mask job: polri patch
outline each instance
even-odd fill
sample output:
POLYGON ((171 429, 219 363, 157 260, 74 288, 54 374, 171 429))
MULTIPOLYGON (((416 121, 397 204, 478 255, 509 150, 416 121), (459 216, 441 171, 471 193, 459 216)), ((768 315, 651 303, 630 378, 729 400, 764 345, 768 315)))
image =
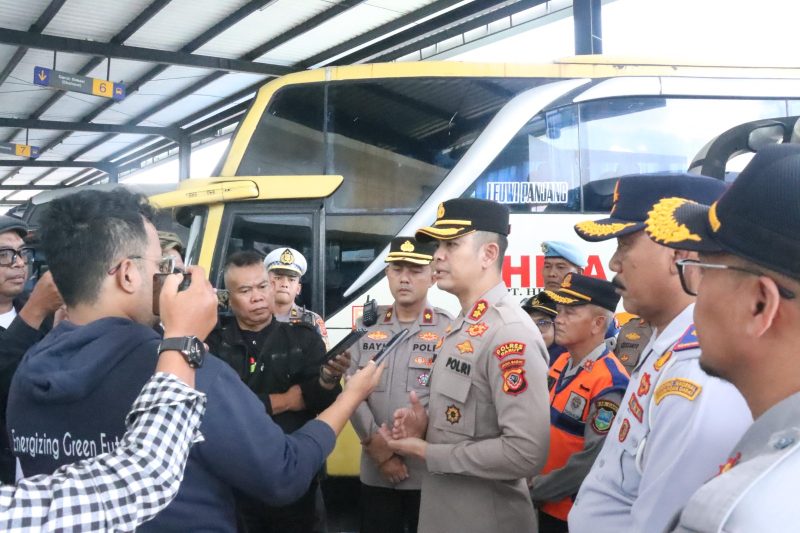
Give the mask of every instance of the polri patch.
POLYGON ((478 320, 482 318, 489 306, 486 300, 482 299, 476 302, 469 314, 469 318, 472 320, 478 320))
POLYGON ((457 406, 453 405, 449 405, 446 409, 445 414, 446 420, 452 425, 459 423, 461 419, 461 414, 460 410, 457 406))
POLYGON ((516 341, 512 341, 500 345, 495 348, 494 355, 500 360, 501 360, 510 355, 524 355, 526 344, 516 341))
POLYGON ((608 432, 618 411, 618 405, 615 403, 608 400, 601 400, 596 401, 596 410, 591 422, 591 427, 594 432, 602 435, 608 432))
POLYGON ((657 406, 666 396, 673 395, 677 395, 693 402, 702 391, 702 386, 694 381, 682 378, 673 378, 662 383, 658 386, 654 394, 654 399, 657 406))
POLYGON ((417 379, 418 382, 421 386, 426 387, 428 386, 430 374, 426 372, 420 374, 417 379))
POLYGON ((564 413, 577 420, 581 420, 587 403, 587 399, 575 392, 571 392, 564 408, 564 413))
POLYGON ((484 322, 480 322, 472 325, 467 328, 467 333, 472 337, 481 337, 490 327, 484 322))
POLYGON ((470 341, 466 339, 463 343, 457 344, 457 348, 461 354, 468 353, 474 353, 474 350, 472 345, 470 341))
POLYGON ((525 375, 525 369, 521 366, 512 366, 503 371, 503 390, 506 394, 513 395, 517 395, 523 392, 527 389, 527 381, 525 375))

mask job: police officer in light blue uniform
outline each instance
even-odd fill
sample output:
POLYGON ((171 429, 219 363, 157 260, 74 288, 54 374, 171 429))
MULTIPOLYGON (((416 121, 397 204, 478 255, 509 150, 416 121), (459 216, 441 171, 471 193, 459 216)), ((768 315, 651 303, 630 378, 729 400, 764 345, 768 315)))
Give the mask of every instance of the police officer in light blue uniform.
POLYGON ((709 372, 730 381, 742 392, 756 420, 719 466, 718 475, 706 483, 689 499, 672 531, 683 533, 718 532, 783 532, 800 530, 800 506, 796 503, 800 472, 800 344, 800 148, 796 145, 778 145, 761 149, 722 198, 708 207, 671 197, 656 204, 647 221, 647 234, 655 241, 674 248, 699 252, 699 262, 688 261, 679 265, 685 291, 698 294, 695 317, 703 351, 699 364, 709 372))
POLYGON ((584 240, 595 241, 617 238, 617 248, 609 264, 616 275, 613 281, 627 311, 637 314, 653 325, 656 330, 631 375, 629 385, 602 449, 580 489, 568 519, 570 533, 649 533, 662 531, 695 490, 716 473, 752 420, 744 399, 730 383, 709 376, 699 367, 700 352, 693 320, 694 299, 682 290, 675 262, 692 254, 657 245, 643 231, 647 213, 661 198, 676 196, 709 203, 717 199, 724 189, 724 183, 714 179, 688 175, 665 174, 626 177, 619 180, 614 195, 614 204, 609 218, 576 224, 576 231, 584 240))

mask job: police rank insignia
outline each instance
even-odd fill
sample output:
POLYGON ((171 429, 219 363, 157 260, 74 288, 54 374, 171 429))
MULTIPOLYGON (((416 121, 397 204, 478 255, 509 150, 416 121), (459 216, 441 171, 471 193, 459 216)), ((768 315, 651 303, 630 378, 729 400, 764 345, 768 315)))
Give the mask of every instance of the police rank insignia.
POLYGON ((620 427, 620 432, 619 430, 618 438, 620 442, 624 442, 628 435, 630 428, 630 422, 626 417, 623 421, 620 427))
POLYGON ((452 425, 459 423, 461 419, 461 414, 460 410, 457 406, 453 405, 449 405, 446 409, 445 414, 446 420, 452 425))
POLYGON ((591 427, 597 434, 606 434, 611 426, 618 410, 618 405, 613 402, 606 400, 599 400, 595 403, 597 409, 591 423, 591 427))
POLYGON ((384 322, 387 323, 391 321, 393 315, 393 311, 392 308, 391 308, 386 311, 384 318, 384 322))
POLYGON ((472 337, 481 337, 490 327, 484 322, 480 322, 472 325, 467 328, 467 333, 472 337))
POLYGON ((431 342, 435 341, 439 339, 439 337, 436 333, 430 332, 424 332, 418 334, 418 338, 422 340, 427 342, 431 342))
POLYGON ((457 345, 457 348, 461 354, 468 353, 474 353, 474 350, 470 341, 468 340, 467 340, 457 345))
POLYGON ((384 340, 389 338, 388 334, 382 331, 374 331, 367 334, 367 337, 371 339, 381 341, 379 340, 384 340))
POLYGON ((481 318, 485 313, 488 308, 488 304, 485 300, 481 299, 482 300, 477 301, 473 307, 469 314, 469 318, 473 320, 477 320, 481 318))
POLYGON ((424 387, 428 386, 430 374, 426 372, 422 373, 418 376, 417 380, 420 385, 424 387))
POLYGON ((641 397, 647 395, 650 390, 651 385, 650 374, 644 372, 640 381, 639 386, 637 391, 637 395, 641 397))
POLYGON ((427 324, 431 324, 433 320, 433 314, 431 310, 430 309, 426 309, 423 314, 423 323, 427 324))

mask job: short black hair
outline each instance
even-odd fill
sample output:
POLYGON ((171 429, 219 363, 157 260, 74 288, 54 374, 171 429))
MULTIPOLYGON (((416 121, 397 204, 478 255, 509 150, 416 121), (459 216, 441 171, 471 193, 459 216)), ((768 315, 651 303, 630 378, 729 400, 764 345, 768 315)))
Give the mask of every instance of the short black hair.
POLYGON ((231 267, 244 267, 259 264, 263 264, 264 260, 264 256, 253 250, 240 250, 228 256, 223 269, 223 275, 226 275, 228 271, 231 267))
POLYGON ((475 243, 477 248, 484 244, 495 242, 498 246, 498 257, 496 262, 496 266, 499 271, 502 271, 505 256, 508 246, 508 236, 492 232, 484 231, 477 231, 475 234, 475 243))
POLYGON ((65 196, 51 201, 44 211, 41 222, 41 244, 54 280, 67 306, 97 301, 102 283, 109 269, 113 268, 112 262, 130 255, 143 253, 147 245, 147 237, 144 220, 152 221, 156 213, 145 197, 120 187, 112 191, 87 190, 65 196))

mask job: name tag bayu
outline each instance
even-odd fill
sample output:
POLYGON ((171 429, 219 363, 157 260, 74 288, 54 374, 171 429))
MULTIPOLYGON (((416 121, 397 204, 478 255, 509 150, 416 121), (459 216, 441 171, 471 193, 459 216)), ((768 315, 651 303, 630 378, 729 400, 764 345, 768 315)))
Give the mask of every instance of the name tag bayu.
POLYGON ((693 402, 702 390, 702 386, 695 382, 687 379, 679 378, 673 378, 659 385, 654 394, 654 399, 657 406, 666 396, 673 395, 677 395, 693 402))

